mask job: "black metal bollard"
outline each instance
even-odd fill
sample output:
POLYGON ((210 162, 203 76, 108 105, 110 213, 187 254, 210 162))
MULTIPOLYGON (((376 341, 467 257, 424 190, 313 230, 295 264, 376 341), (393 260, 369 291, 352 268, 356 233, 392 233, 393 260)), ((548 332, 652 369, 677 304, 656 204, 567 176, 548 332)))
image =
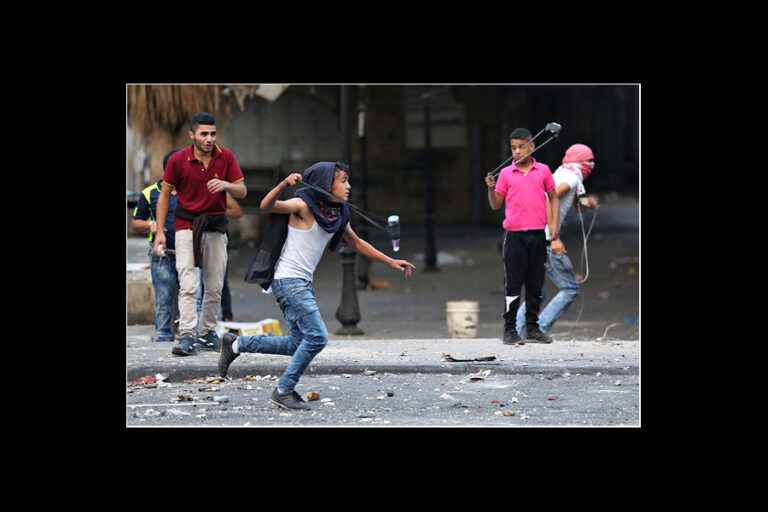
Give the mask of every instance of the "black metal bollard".
POLYGON ((356 292, 355 269, 355 263, 356 253, 349 248, 343 241, 338 251, 341 257, 342 269, 342 295, 341 302, 336 312, 336 319, 343 325, 340 329, 336 331, 336 334, 361 335, 365 333, 356 324, 360 321, 361 317, 356 292))

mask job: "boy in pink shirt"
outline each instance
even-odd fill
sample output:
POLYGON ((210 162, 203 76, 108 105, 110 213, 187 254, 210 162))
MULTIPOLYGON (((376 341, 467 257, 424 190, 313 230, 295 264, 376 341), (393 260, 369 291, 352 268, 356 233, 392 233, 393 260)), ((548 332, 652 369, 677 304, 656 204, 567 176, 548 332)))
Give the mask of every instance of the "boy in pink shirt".
POLYGON ((493 210, 497 210, 505 203, 504 235, 502 257, 504 263, 505 287, 504 333, 502 339, 504 344, 522 344, 526 341, 551 344, 552 338, 541 332, 538 325, 538 317, 545 274, 546 251, 547 243, 544 229, 548 224, 547 219, 546 196, 551 204, 552 218, 549 225, 552 240, 559 240, 559 204, 552 175, 548 166, 527 155, 535 149, 535 142, 526 147, 533 134, 525 128, 517 128, 510 133, 510 145, 516 163, 502 169, 496 181, 489 173, 485 180, 488 187, 488 199, 493 210), (525 286, 526 322, 527 337, 525 341, 520 338, 516 330, 515 321, 523 284, 525 286))

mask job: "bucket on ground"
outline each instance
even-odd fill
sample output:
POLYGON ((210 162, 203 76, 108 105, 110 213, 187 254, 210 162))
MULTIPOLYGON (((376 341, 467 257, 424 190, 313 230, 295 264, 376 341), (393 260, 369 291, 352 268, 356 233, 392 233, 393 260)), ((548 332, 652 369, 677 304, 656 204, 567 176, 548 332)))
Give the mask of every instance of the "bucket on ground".
POLYGON ((450 301, 446 303, 446 312, 448 333, 450 337, 457 338, 477 338, 479 317, 479 307, 478 302, 472 301, 450 301))

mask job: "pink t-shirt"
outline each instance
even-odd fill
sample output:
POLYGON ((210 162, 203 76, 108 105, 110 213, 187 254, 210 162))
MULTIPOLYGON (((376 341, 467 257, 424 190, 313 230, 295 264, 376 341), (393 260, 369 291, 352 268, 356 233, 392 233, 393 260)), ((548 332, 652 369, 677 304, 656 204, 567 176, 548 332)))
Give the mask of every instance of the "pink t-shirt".
POLYGON ((502 226, 509 231, 544 229, 547 224, 545 193, 555 190, 555 184, 550 169, 546 164, 540 163, 531 157, 533 161, 533 166, 526 175, 515 164, 502 169, 497 180, 495 191, 505 197, 505 219, 502 226))

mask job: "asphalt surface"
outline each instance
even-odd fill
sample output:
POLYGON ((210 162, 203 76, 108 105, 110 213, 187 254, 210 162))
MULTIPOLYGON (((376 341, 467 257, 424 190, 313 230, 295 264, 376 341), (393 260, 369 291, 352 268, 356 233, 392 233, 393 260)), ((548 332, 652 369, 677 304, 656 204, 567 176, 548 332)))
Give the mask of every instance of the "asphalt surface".
MULTIPOLYGON (((417 268, 410 280, 378 261, 371 264, 371 280, 383 284, 383 288, 357 291, 363 335, 351 336, 334 334, 342 325, 334 318, 341 299, 341 257, 328 251, 316 270, 313 288, 330 336, 329 344, 314 360, 307 373, 359 373, 367 370, 395 373, 473 373, 487 369, 503 374, 530 373, 555 370, 565 372, 638 373, 640 364, 640 281, 639 204, 635 198, 600 198, 601 209, 584 214, 584 231, 593 226, 587 242, 587 266, 583 260, 582 225, 574 211, 563 228, 561 236, 577 273, 587 276, 581 294, 550 332, 554 343, 505 346, 500 341, 504 300, 502 263, 500 254, 501 228, 463 229, 437 229, 438 271, 424 269, 424 230, 403 228, 400 253, 393 253, 383 233, 373 232, 367 240, 392 257, 409 260, 417 268), (446 322, 446 301, 477 300, 480 309, 477 338, 466 339, 449 338, 446 322)), ((181 357, 170 354, 171 343, 152 342, 153 326, 126 326, 126 382, 150 375, 166 374, 169 381, 217 375, 218 353, 202 350, 196 356, 181 357)), ((255 250, 252 241, 232 240, 230 244, 229 284, 233 300, 234 322, 251 322, 275 317, 286 330, 285 322, 271 295, 263 294, 260 287, 242 281, 255 250)), ((253 374, 281 374, 288 360, 285 356, 244 354, 233 363, 229 374, 235 378, 253 374)), ((126 245, 126 263, 147 262, 145 238, 129 236, 126 245)), ((546 302, 558 291, 548 280, 546 302)))

